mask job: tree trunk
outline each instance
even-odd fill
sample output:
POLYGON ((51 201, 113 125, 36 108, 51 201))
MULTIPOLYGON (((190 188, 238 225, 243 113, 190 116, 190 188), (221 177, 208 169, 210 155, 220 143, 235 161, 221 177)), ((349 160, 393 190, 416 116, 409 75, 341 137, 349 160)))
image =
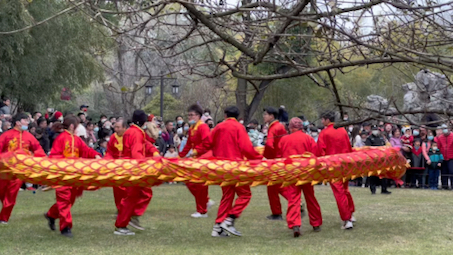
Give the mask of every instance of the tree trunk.
MULTIPOLYGON (((250 104, 246 109, 244 113, 244 122, 247 123, 250 119, 254 115, 260 104, 268 87, 269 87, 274 80, 265 80, 260 83, 258 92, 256 92, 250 104)), ((291 67, 287 66, 283 66, 278 68, 277 73, 287 73, 290 69, 291 71, 291 67)))
MULTIPOLYGON (((247 106, 247 85, 248 81, 244 79, 238 79, 237 81, 236 96, 236 102, 240 112, 240 116, 239 117, 244 119, 244 123, 246 120, 247 116, 246 112, 248 107, 247 106)), ((239 69, 245 74, 247 73, 248 67, 246 63, 240 61, 239 65, 239 69)), ((250 33, 245 33, 244 44, 247 44, 251 37, 250 33)), ((249 21, 250 19, 250 14, 246 13, 243 17, 244 22, 245 21, 249 21)), ((242 5, 246 5, 252 2, 251 0, 242 0, 242 5)))

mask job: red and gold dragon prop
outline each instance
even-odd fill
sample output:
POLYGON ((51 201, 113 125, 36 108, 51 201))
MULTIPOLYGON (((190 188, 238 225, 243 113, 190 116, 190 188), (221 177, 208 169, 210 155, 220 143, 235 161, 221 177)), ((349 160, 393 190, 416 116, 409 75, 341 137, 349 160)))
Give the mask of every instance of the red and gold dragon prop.
POLYGON ((406 161, 398 149, 387 147, 374 147, 357 150, 351 153, 320 157, 308 154, 283 159, 256 161, 235 161, 212 159, 169 159, 157 157, 140 160, 123 159, 115 160, 71 159, 62 159, 42 158, 16 153, 6 153, 1 156, 0 169, 0 178, 18 178, 26 182, 45 185, 56 186, 105 187, 114 186, 154 186, 166 181, 179 181, 201 183, 208 185, 253 185, 269 185, 280 184, 284 186, 293 184, 300 185, 308 183, 314 184, 342 180, 354 179, 355 177, 377 175, 383 178, 399 179, 406 171, 406 161))

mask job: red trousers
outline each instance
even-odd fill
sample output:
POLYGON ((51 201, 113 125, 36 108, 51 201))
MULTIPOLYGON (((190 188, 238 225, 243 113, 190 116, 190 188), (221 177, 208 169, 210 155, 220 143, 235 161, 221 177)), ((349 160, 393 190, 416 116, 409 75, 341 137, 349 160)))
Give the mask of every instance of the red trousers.
POLYGON ((0 213, 0 221, 3 221, 8 222, 9 219, 16 201, 17 196, 19 191, 22 184, 22 181, 18 179, 8 180, 6 180, 0 179, 0 200, 2 203, 2 209, 0 213))
POLYGON ((277 185, 267 186, 267 191, 270 205, 271 211, 273 215, 280 215, 282 214, 282 210, 280 200, 279 194, 281 194, 285 199, 289 200, 290 195, 288 192, 287 188, 282 188, 280 183, 277 185))
POLYGON ((330 183, 334 196, 336 200, 340 215, 340 216, 343 221, 350 220, 355 209, 354 203, 348 187, 348 181, 344 182, 344 183, 340 181, 341 182, 330 183))
POLYGON ((200 214, 204 214, 207 213, 207 204, 209 200, 208 193, 208 189, 209 187, 203 184, 202 184, 187 182, 186 185, 189 190, 195 198, 196 204, 196 209, 200 214))
POLYGON ((127 192, 125 187, 113 187, 113 192, 115 204, 118 211, 120 210, 121 202, 124 197, 126 197, 127 192))
POLYGON ((301 199, 301 191, 303 191, 306 202, 309 218, 310 223, 313 227, 322 226, 322 219, 321 210, 316 198, 314 194, 314 187, 310 184, 304 184, 306 185, 297 186, 293 185, 285 188, 282 188, 287 190, 283 194, 289 193, 288 207, 286 218, 288 226, 291 230, 295 226, 301 226, 301 213, 300 209, 301 199))
POLYGON ((60 219, 60 232, 67 227, 72 228, 72 216, 70 211, 72 206, 75 202, 76 198, 80 196, 83 192, 83 188, 79 187, 68 187, 64 186, 56 189, 56 203, 51 207, 47 213, 48 217, 56 219, 60 219))
POLYGON ((251 197, 251 193, 250 186, 246 185, 247 186, 241 186, 237 187, 235 185, 222 187, 222 191, 223 195, 219 207, 217 217, 214 223, 220 223, 224 221, 229 215, 233 215, 237 218, 239 218, 241 214, 249 204, 251 197), (235 196, 236 193, 238 196, 233 207, 233 203, 235 196))
POLYGON ((126 196, 121 200, 121 204, 115 224, 115 226, 119 228, 123 228, 127 227, 132 216, 141 216, 145 211, 151 200, 152 196, 152 189, 149 187, 126 187, 126 196))

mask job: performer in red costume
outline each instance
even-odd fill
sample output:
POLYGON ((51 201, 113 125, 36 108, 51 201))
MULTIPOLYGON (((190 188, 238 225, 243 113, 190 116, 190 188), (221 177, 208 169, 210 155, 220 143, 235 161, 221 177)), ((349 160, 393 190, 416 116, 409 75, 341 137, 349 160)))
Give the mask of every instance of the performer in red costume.
MULTIPOLYGON (((265 159, 270 159, 281 158, 281 152, 279 148, 279 143, 283 136, 287 135, 287 132, 284 126, 277 120, 278 116, 278 110, 272 107, 264 108, 263 117, 265 123, 269 124, 267 138, 263 155, 265 159)), ((279 185, 273 185, 267 187, 268 196, 272 215, 266 216, 270 220, 283 220, 282 216, 282 212, 279 194, 283 195, 285 190, 279 185)))
MULTIPOLYGON (((2 153, 17 151, 20 153, 32 154, 33 153, 35 157, 42 157, 47 156, 34 136, 27 131, 29 123, 29 116, 25 114, 21 113, 13 117, 14 128, 11 129, 3 133, 0 137, 0 149, 2 153)), ((6 180, 0 179, 0 200, 2 203, 2 209, 0 213, 0 224, 7 224, 15 204, 19 190, 22 184, 21 180, 14 177, 12 180, 6 180)))
MULTIPOLYGON (((59 123, 54 125, 61 125, 59 129, 64 128, 64 130, 54 141, 49 158, 94 158, 99 159, 102 157, 96 151, 88 147, 80 137, 74 135, 74 130, 79 124, 78 117, 70 116, 64 119, 63 124, 59 123)), ((70 210, 77 197, 81 196, 83 192, 83 187, 74 187, 64 186, 56 189, 56 203, 44 215, 48 221, 49 226, 51 230, 55 230, 55 219, 60 219, 60 228, 61 234, 67 237, 72 237, 72 218, 70 210)))
MULTIPOLYGON (((209 141, 210 131, 208 125, 204 123, 201 119, 203 112, 202 108, 199 105, 195 104, 188 107, 188 115, 190 127, 188 133, 188 139, 183 151, 179 153, 179 157, 187 157, 191 150, 191 157, 197 158, 201 156, 208 151, 210 140, 209 141)), ((196 208, 197 212, 193 213, 190 217, 199 218, 204 218, 208 217, 207 212, 208 208, 214 204, 215 201, 209 200, 208 193, 208 186, 202 184, 187 182, 186 185, 192 194, 195 198, 196 204, 196 208)))
MULTIPOLYGON (((114 234, 121 235, 136 235, 126 227, 129 225, 140 230, 145 230, 139 223, 138 216, 134 216, 134 212, 140 211, 140 215, 143 214, 152 198, 152 191, 151 187, 126 187, 126 196, 122 199, 121 204, 115 225, 116 226, 114 234)), ((143 159, 148 157, 160 155, 156 147, 150 146, 150 144, 147 140, 145 132, 142 128, 147 120, 147 116, 144 111, 140 110, 134 111, 132 121, 133 123, 123 136, 123 157, 131 159, 143 159), (153 154, 147 155, 152 150, 153 154)))
MULTIPOLYGON (((300 237, 301 215, 300 207, 301 199, 301 191, 303 191, 307 206, 310 223, 313 227, 313 231, 317 232, 321 230, 322 220, 321 210, 314 193, 314 188, 310 183, 299 186, 293 185, 281 189, 285 191, 283 194, 288 201, 288 206, 286 220, 287 220, 288 228, 293 230, 294 237, 300 237)), ((291 134, 282 138, 279 145, 284 159, 294 155, 301 155, 306 152, 310 152, 316 155, 317 153, 317 145, 313 138, 303 132, 303 121, 298 118, 291 118, 289 125, 289 129, 291 134)))
MULTIPOLYGON (((320 116, 323 124, 326 128, 319 133, 318 144, 319 156, 347 153, 352 152, 352 148, 350 143, 348 134, 344 128, 339 128, 337 129, 334 127, 335 113, 331 112, 327 112, 320 116)), ((341 218, 343 222, 342 229, 352 229, 354 220, 353 213, 355 210, 353 199, 348 188, 348 181, 337 181, 330 184, 335 197, 341 218)))
MULTIPOLYGON (((128 127, 126 122, 120 119, 115 123, 114 127, 115 133, 111 136, 109 141, 107 145, 107 150, 104 159, 119 159, 123 158, 123 136, 126 131, 128 127)), ((115 204, 117 208, 117 211, 119 211, 122 199, 126 196, 126 187, 113 187, 113 192, 114 196, 115 204)))
MULTIPOLYGON (((225 121, 217 125, 213 130, 211 136, 211 146, 213 156, 218 159, 237 160, 242 160, 247 159, 252 160, 256 159, 261 160, 262 156, 255 151, 248 135, 243 125, 238 122, 237 119, 240 113, 236 106, 230 106, 225 109, 225 121)), ((241 233, 235 229, 234 224, 235 219, 239 218, 243 211, 249 203, 251 198, 251 191, 249 185, 239 186, 232 185, 222 187, 222 191, 223 195, 219 207, 218 213, 212 233, 212 237, 219 237, 228 236, 228 232, 234 235, 241 236, 241 233), (235 194, 239 195, 233 207, 235 194)))

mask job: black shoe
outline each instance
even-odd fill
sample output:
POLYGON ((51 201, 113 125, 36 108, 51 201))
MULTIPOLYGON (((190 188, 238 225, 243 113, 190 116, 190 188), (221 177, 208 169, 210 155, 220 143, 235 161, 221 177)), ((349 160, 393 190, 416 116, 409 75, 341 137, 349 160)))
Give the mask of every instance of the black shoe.
POLYGON ((55 219, 48 216, 47 213, 44 213, 44 217, 47 219, 49 228, 53 231, 55 231, 56 227, 55 229, 55 219))
POLYGON ((320 232, 321 231, 321 227, 319 226, 315 226, 317 227, 313 227, 313 231, 316 232, 320 232))
POLYGON ((374 195, 376 194, 375 190, 374 193, 372 190, 371 194, 374 195))
POLYGON ((68 227, 67 227, 61 231, 61 235, 65 236, 66 237, 72 238, 73 236, 73 235, 70 228, 68 227))
POLYGON ((283 220, 282 215, 276 215, 272 214, 272 215, 267 216, 267 219, 272 220, 283 220))
POLYGON ((293 229, 293 234, 295 238, 299 237, 301 234, 300 227, 298 226, 294 226, 293 229))
POLYGON ((381 194, 385 194, 388 195, 392 193, 393 192, 387 191, 382 191, 381 194))

